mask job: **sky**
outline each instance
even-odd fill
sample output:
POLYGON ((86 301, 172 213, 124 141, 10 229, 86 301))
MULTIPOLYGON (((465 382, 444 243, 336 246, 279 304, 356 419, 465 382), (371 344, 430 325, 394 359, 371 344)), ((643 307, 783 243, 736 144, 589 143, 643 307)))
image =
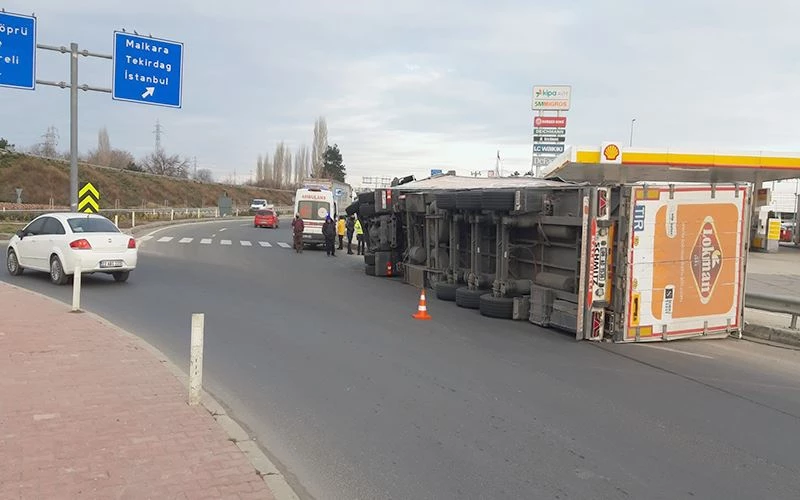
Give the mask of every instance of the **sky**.
MULTIPOLYGON (((494 168, 498 149, 503 172, 526 172, 531 166, 532 126, 531 95, 533 85, 571 84, 573 101, 568 112, 567 145, 598 147, 604 141, 630 142, 631 120, 635 118, 634 147, 737 151, 800 151, 800 41, 794 24, 800 17, 800 4, 791 1, 683 0, 648 2, 633 0, 575 0, 564 2, 529 0, 406 0, 399 2, 360 0, 231 0, 139 0, 135 2, 112 0, 0 0, 5 11, 38 16, 38 44, 61 45, 77 42, 81 49, 111 54, 113 31, 123 29, 185 43, 183 107, 175 109, 113 101, 108 94, 80 92, 79 147, 82 153, 96 147, 98 129, 107 127, 113 147, 131 151, 138 159, 153 150, 156 119, 162 126, 165 151, 197 159, 199 168, 210 168, 218 180, 236 173, 240 182, 254 172, 258 155, 274 151, 276 143, 283 140, 292 148, 312 142, 315 118, 326 117, 330 143, 340 146, 350 183, 358 186, 362 176, 428 176, 431 169, 455 170, 461 175, 494 168)), ((0 135, 23 147, 38 143, 49 125, 60 132, 59 149, 69 149, 69 94, 66 90, 38 85, 35 91, 0 88, 0 135)), ((80 84, 111 87, 112 63, 104 59, 80 58, 80 84)), ((37 79, 68 80, 69 58, 63 54, 38 51, 37 79)))

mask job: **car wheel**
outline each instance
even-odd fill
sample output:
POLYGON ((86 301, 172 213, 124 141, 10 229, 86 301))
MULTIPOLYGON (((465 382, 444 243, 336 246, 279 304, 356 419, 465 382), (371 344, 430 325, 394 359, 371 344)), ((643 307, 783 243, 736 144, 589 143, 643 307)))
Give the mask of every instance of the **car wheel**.
POLYGON ((449 301, 455 301, 457 289, 461 287, 461 284, 444 282, 437 282, 434 286, 437 298, 440 300, 449 301))
POLYGON ((127 281, 129 277, 130 273, 130 271, 120 271, 112 273, 112 275, 115 281, 119 283, 123 283, 127 281))
POLYGON ((481 295, 485 294, 486 290, 472 289, 464 286, 456 290, 456 303, 459 307, 471 309, 479 309, 480 305, 480 299, 481 295))
POLYGON ((509 297, 494 297, 491 293, 480 296, 480 313, 484 316, 503 319, 512 319, 513 313, 513 299, 509 297))
POLYGON ((13 276, 18 276, 23 273, 23 269, 20 265, 18 259, 14 250, 10 248, 7 255, 7 269, 9 273, 13 276))
POLYGON ((60 286, 66 284, 68 281, 68 277, 64 271, 63 266, 59 258, 55 255, 51 257, 50 266, 50 278, 52 283, 60 286))

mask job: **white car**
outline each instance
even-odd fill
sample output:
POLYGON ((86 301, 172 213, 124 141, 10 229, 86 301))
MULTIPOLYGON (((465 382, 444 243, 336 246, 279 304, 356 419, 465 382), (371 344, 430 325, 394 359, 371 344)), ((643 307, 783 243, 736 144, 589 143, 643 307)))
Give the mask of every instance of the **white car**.
POLYGON ((253 199, 250 206, 250 211, 254 212, 268 207, 268 203, 266 199, 253 199))
POLYGON ((81 273, 104 273, 112 275, 116 282, 125 282, 137 265, 138 253, 135 239, 123 233, 108 219, 99 215, 76 213, 52 213, 39 216, 12 237, 8 246, 6 258, 7 270, 11 275, 18 276, 26 269, 49 272, 51 281, 59 285, 66 284, 70 276, 74 274, 76 265, 80 265, 81 273))

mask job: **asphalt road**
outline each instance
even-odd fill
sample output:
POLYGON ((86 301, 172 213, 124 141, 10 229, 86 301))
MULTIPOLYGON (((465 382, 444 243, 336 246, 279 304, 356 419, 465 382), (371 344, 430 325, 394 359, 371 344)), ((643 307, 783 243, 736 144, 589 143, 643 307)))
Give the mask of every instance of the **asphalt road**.
MULTIPOLYGON (((521 322, 493 320, 430 297, 431 322, 412 321, 419 292, 395 280, 367 277, 359 258, 310 250, 300 255, 277 244, 291 242, 287 223, 280 230, 256 229, 240 221, 165 228, 141 246, 139 267, 124 286, 103 277, 86 277, 82 305, 148 340, 180 365, 188 365, 190 313, 206 312, 205 383, 265 445, 307 495, 322 499, 719 498, 797 498, 800 490, 800 352, 731 340, 682 342, 665 345, 625 345, 577 343, 572 337, 521 322)), ((3 273, 1 279, 69 301, 71 289, 51 286, 46 276, 29 273, 15 279, 3 273)))

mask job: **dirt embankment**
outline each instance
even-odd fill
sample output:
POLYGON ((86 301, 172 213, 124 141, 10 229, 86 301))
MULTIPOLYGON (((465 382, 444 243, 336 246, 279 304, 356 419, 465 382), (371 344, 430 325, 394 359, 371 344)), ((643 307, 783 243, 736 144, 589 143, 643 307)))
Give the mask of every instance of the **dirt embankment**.
MULTIPOLYGON (((226 192, 233 200, 234 206, 248 207, 252 198, 264 198, 276 205, 291 205, 293 193, 249 186, 234 186, 158 176, 81 164, 79 168, 79 186, 90 181, 101 193, 100 203, 101 209, 125 208, 184 207, 212 207, 217 205, 218 198, 226 192)), ((5 202, 6 210, 13 209, 12 204, 16 202, 16 188, 23 188, 22 203, 39 205, 43 207, 69 207, 69 165, 64 162, 16 154, 0 154, 0 202, 5 202)))

